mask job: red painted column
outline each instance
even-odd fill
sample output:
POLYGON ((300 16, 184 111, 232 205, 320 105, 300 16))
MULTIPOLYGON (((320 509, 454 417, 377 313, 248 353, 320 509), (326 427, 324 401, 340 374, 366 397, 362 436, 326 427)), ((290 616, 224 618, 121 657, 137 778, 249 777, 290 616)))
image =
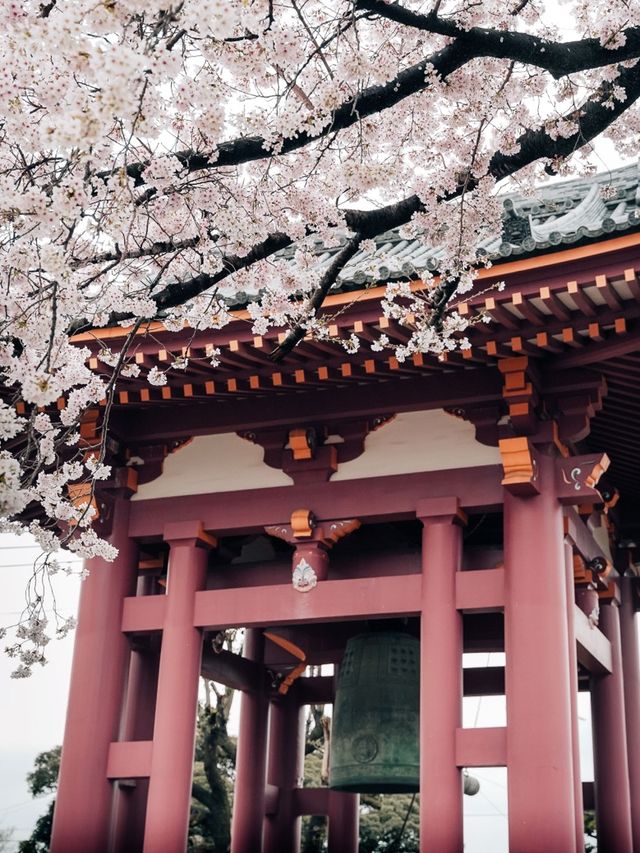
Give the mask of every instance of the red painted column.
POLYGON ((612 657, 612 673, 592 680, 591 692, 593 727, 596 810, 598 853, 631 853, 634 849, 632 840, 631 809, 628 766, 621 645, 619 609, 613 602, 600 608, 600 628, 611 643, 612 657))
POLYGON ((565 543, 564 549, 565 555, 565 569, 568 635, 569 662, 570 678, 572 753, 573 758, 574 806, 576 841, 577 850, 581 852, 584 846, 584 814, 579 745, 578 698, 578 668, 574 621, 575 593, 573 563, 573 550, 571 544, 565 543))
POLYGON ((118 736, 129 653, 129 641, 121 631, 123 599, 134 593, 137 573, 137 549, 128 536, 129 502, 122 493, 115 501, 111 543, 120 550, 114 562, 109 562, 96 558, 87 562, 89 575, 82 585, 74 650, 71 681, 51 846, 52 853, 104 853, 108 850, 114 789, 106 774, 109 746, 118 736))
POLYGON ((152 756, 144 840, 144 853, 179 853, 186 849, 191 793, 199 676, 201 667, 202 633, 193 626, 194 601, 196 592, 205 586, 208 550, 216 541, 203 532, 200 523, 195 522, 172 522, 165 527, 164 536, 170 547, 166 611, 162 637, 152 756))
POLYGON ((569 853, 576 850, 576 832, 571 711, 573 682, 570 676, 567 598, 562 510, 555 496, 553 459, 540 455, 539 495, 517 496, 504 490, 504 538, 506 595, 505 624, 509 839, 511 853, 569 853))
MULTIPOLYGON (((152 649, 132 649, 130 659, 124 718, 122 723, 120 740, 127 741, 152 740, 157 690, 159 653, 152 649)), ((145 778, 116 783, 114 827, 110 853, 139 853, 143 846, 145 815, 149 780, 145 778)), ((140 594, 140 584, 138 584, 138 594, 140 594)))
POLYGON ((637 622, 633 607, 632 580, 628 577, 621 577, 618 582, 621 593, 620 622, 623 671, 629 778, 632 815, 633 849, 640 851, 640 661, 637 622))
MULTIPOLYGON (((265 809, 266 753, 269 707, 266 689, 255 692, 242 692, 236 765, 236 775, 231 840, 231 853, 247 853, 262 850, 262 834, 265 809)), ((264 657, 264 636, 259 629, 247 629, 244 646, 244 656, 250 660, 262 662, 264 657)))
POLYGON ((358 853, 359 841, 359 794, 337 791, 330 791, 329 800, 328 853, 358 853))
POLYGON ((266 816, 264 824, 264 853, 299 853, 300 843, 301 818, 294 813, 293 789, 301 786, 303 774, 304 746, 304 708, 298 705, 293 695, 290 693, 281 699, 271 703, 270 710, 269 739, 269 747, 267 769, 267 783, 278 788, 277 808, 274 813, 266 816))
POLYGON ((417 515, 423 523, 420 691, 420 850, 426 853, 460 853, 463 848, 462 773, 456 764, 455 745, 456 730, 461 724, 462 692, 462 618, 455 606, 455 577, 461 561, 461 523, 464 519, 456 498, 425 499, 418 504, 417 515))

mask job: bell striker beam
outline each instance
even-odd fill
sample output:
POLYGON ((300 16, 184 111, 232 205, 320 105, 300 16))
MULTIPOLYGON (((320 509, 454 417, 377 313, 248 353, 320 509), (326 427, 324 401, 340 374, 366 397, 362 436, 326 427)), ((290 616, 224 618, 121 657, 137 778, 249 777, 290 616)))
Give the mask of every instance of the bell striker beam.
POLYGON ((123 492, 114 501, 112 532, 108 541, 118 549, 118 555, 112 563, 96 558, 87 561, 88 576, 82 584, 73 659, 70 690, 51 843, 52 853, 104 853, 108 850, 114 793, 113 783, 107 779, 107 761, 110 743, 117 739, 129 656, 129 641, 121 630, 123 600, 134 593, 137 573, 137 549, 128 534, 129 502, 123 492))
POLYGON ((209 547, 215 546, 215 540, 203 531, 199 521, 169 523, 165 526, 164 537, 170 548, 166 612, 163 628, 154 729, 154 734, 144 839, 144 853, 163 853, 184 851, 186 847, 191 795, 198 689, 202 648, 202 631, 194 626, 194 607, 195 593, 204 587, 209 547))
MULTIPOLYGON (((231 853, 244 853, 251 850, 260 851, 262 847, 262 835, 265 804, 266 754, 269 703, 265 688, 264 686, 254 691, 243 691, 241 701, 236 766, 236 774, 231 839, 231 853)), ((244 645, 244 658, 261 663, 264 657, 264 637, 260 629, 246 629, 244 645)))
POLYGON ((456 575, 461 563, 463 514, 455 497, 420 500, 416 513, 423 525, 420 681, 420 850, 442 853, 460 853, 463 848, 462 772, 456 763, 456 730, 461 724, 462 692, 462 615, 456 608, 456 575))
POLYGON ((566 853, 576 850, 576 840, 571 713, 572 681, 569 662, 569 644, 562 509, 555 495, 553 458, 539 455, 536 463, 528 466, 514 457, 514 471, 505 462, 504 542, 506 594, 505 621, 509 843, 513 853, 536 853, 541 850, 566 853))
POLYGON ((621 596, 620 619, 622 657, 623 666, 625 707, 630 795, 632 815, 633 849, 640 850, 640 655, 638 649, 638 634, 636 618, 634 614, 632 581, 631 577, 622 577, 618 580, 621 596))
POLYGON ((592 680, 591 697, 593 724, 595 784, 597 838, 599 853, 631 853, 634 849, 632 838, 631 813, 623 680, 619 610, 617 602, 613 601, 600 608, 599 626, 611 644, 612 658, 612 670, 610 674, 592 680))

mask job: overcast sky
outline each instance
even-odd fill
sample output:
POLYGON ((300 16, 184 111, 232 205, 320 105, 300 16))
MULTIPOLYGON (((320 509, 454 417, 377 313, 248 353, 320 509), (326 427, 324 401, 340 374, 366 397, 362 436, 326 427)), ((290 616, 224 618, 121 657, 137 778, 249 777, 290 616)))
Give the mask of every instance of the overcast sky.
MULTIPOLYGON (((51 642, 48 648, 49 665, 35 669, 31 679, 11 679, 10 674, 16 664, 2 652, 7 641, 0 641, 0 800, 0 828, 16 827, 15 838, 28 837, 38 816, 45 812, 48 798, 33 800, 28 792, 25 781, 26 774, 32 769, 35 756, 40 752, 51 748, 62 741, 74 635, 73 631, 65 640, 51 642)), ((39 552, 31 537, 0 536, 0 626, 16 622, 24 602, 24 592, 33 561, 39 552)), ((59 612, 68 615, 76 613, 80 582, 78 576, 69 577, 57 575, 55 588, 59 612)), ((81 567, 77 559, 74 566, 81 567)))

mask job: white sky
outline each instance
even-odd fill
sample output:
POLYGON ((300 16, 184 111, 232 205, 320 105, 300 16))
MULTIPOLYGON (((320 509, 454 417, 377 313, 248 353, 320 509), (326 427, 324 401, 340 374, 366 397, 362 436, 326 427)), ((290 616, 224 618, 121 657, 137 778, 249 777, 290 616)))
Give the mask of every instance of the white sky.
MULTIPOLYGON (((25 775, 32 770, 35 755, 62 742, 74 636, 73 631, 63 640, 50 643, 47 653, 51 662, 46 666, 36 668, 31 679, 11 679, 10 674, 16 663, 6 657, 3 650, 9 638, 0 643, 0 828, 15 827, 15 839, 28 837, 37 818, 46 811, 49 797, 33 799, 26 788, 25 775)), ((39 551, 29 536, 5 536, 0 536, 0 626, 16 622, 23 604, 25 587, 31 572, 30 567, 39 551)), ((76 614, 80 583, 79 577, 58 575, 54 578, 59 611, 65 615, 76 614)))

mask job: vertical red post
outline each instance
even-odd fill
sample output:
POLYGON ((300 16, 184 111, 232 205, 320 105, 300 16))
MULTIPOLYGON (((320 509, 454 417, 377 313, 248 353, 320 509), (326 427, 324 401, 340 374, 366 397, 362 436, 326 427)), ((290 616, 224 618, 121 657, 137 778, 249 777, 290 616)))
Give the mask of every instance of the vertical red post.
POLYGON ((613 602, 600 608, 600 628, 611 643, 612 657, 612 673, 592 681, 591 693, 593 725, 596 809, 596 821, 599 853, 631 853, 634 849, 632 839, 631 814, 623 681, 619 609, 613 602))
POLYGON ((170 546, 167 601, 161 648, 152 756, 144 840, 144 853, 179 853, 186 849, 191 793, 199 676, 201 666, 202 632, 193 625, 195 594, 205 584, 208 550, 216 542, 203 531, 200 522, 174 522, 165 527, 164 537, 170 546))
POLYGON ((137 573, 137 549, 128 536, 129 502, 121 494, 115 501, 111 543, 120 550, 114 562, 109 562, 96 558, 87 562, 89 574, 82 586, 74 650, 70 691, 51 845, 51 853, 105 853, 109 847, 114 787, 106 775, 109 746, 118 736, 129 653, 129 642, 121 630, 123 600, 134 593, 137 573))
POLYGON ((563 521, 561 508, 555 496, 553 459, 540 455, 539 495, 519 496, 504 490, 504 538, 506 595, 505 626, 509 833, 510 849, 519 853, 535 853, 541 850, 566 853, 576 850, 576 834, 571 707, 572 680, 570 674, 563 521))
POLYGON ((567 614, 570 681, 572 750, 573 760, 574 802, 576 841, 577 850, 581 852, 584 846, 584 814, 579 743, 578 698, 578 668, 574 621, 575 596, 573 562, 573 550, 570 544, 564 543, 567 614))
POLYGON ((328 853, 358 853, 359 841, 359 794, 337 791, 330 791, 329 799, 328 853))
MULTIPOLYGON (((159 653, 155 650, 138 648, 131 651, 125 706, 124 718, 122 723, 120 740, 126 741, 152 740, 157 689, 159 653)), ((116 782, 115 805, 115 814, 111 849, 112 853, 131 853, 142 850, 143 842, 146 805, 148 790, 148 778, 116 782)), ((138 584, 138 594, 140 594, 140 584, 138 584)))
POLYGON ((293 695, 290 693, 270 705, 269 746, 267 769, 267 783, 278 788, 277 807, 273 814, 267 815, 264 825, 264 853, 299 853, 300 843, 301 818, 294 813, 293 790, 302 784, 304 752, 304 717, 303 708, 298 705, 293 695))
POLYGON ((640 850, 640 661, 637 625, 633 602, 632 578, 622 577, 618 581, 621 594, 620 623, 623 671, 629 778, 632 815, 633 849, 640 850))
MULTIPOLYGON (((266 755, 269 703, 264 687, 254 692, 243 692, 241 700, 238 743, 237 748, 236 775, 231 839, 231 853, 245 853, 262 850, 262 835, 265 807, 266 755)), ((259 629, 247 629, 244 646, 244 657, 262 663, 264 656, 264 636, 259 629)))
POLYGON ((420 850, 441 853, 460 853, 463 848, 463 819, 461 770, 456 765, 455 744, 456 730, 461 724, 462 692, 462 618, 455 606, 455 578, 461 562, 461 524, 464 520, 456 498, 420 500, 416 514, 423 524, 420 690, 420 850))

